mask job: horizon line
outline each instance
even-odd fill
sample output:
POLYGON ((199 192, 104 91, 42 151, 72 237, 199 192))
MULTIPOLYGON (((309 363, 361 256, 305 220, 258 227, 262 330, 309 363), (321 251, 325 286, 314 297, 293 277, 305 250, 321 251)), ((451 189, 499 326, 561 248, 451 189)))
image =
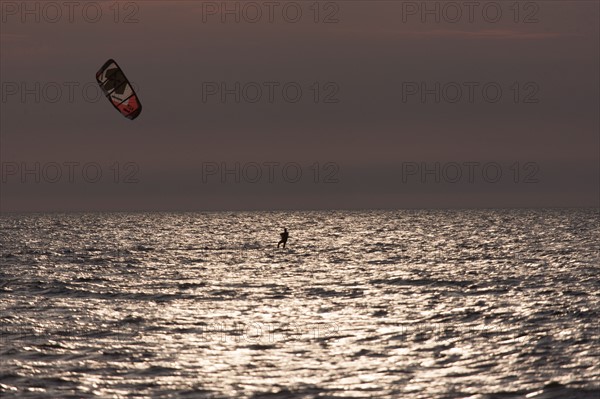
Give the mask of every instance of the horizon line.
POLYGON ((82 214, 103 213, 107 214, 114 213, 218 213, 246 213, 250 212, 263 213, 307 212, 362 212, 385 211, 425 211, 429 210, 433 211, 440 210, 466 211, 477 210, 585 210, 596 210, 600 214, 600 206, 542 206, 538 207, 532 206, 509 206, 505 207, 492 206, 488 207, 415 207, 393 208, 385 207, 377 208, 373 207, 367 208, 336 208, 274 209, 198 209, 164 209, 150 210, 146 209, 130 210, 125 209, 109 210, 96 210, 92 209, 86 210, 10 210, 6 211, 0 210, 0 216, 20 214, 82 214))

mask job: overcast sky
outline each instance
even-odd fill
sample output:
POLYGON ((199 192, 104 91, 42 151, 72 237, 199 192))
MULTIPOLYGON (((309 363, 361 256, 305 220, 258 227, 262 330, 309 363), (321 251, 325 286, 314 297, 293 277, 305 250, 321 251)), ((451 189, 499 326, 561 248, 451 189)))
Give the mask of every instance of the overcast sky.
POLYGON ((471 8, 467 2, 368 1, 245 2, 161 1, 40 2, 2 1, 0 64, 2 86, 0 155, 2 163, 1 211, 278 209, 599 206, 599 2, 579 1, 485 2, 471 8), (94 73, 110 58, 115 59, 135 86, 144 109, 135 121, 126 120, 99 94, 94 73))

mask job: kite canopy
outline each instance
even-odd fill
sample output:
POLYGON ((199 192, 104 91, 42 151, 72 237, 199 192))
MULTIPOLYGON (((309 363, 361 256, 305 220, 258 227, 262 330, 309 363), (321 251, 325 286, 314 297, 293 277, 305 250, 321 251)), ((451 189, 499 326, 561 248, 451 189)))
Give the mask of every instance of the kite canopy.
POLYGON ((142 110, 141 104, 132 86, 117 63, 111 59, 106 62, 96 74, 96 78, 98 83, 109 100, 113 105, 117 109, 126 117, 132 120, 139 116, 142 110))

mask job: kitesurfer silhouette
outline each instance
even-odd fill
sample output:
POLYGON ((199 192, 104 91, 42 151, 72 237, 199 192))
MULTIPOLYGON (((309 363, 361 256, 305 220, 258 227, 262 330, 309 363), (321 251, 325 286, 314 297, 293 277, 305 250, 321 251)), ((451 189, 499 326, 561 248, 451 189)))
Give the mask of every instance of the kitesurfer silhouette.
POLYGON ((288 239, 289 234, 286 227, 285 229, 284 227, 284 232, 280 233, 281 239, 278 244, 277 247, 279 248, 280 245, 283 244, 283 248, 285 248, 286 243, 288 239))

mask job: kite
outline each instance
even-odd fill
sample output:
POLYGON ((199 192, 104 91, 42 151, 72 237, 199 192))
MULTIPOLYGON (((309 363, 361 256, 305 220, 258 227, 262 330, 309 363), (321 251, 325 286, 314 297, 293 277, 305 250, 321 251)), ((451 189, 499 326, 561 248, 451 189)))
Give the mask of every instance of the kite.
POLYGON ((131 120, 137 118, 140 114, 142 110, 141 104, 132 86, 124 74, 122 70, 114 60, 110 59, 103 65, 96 75, 96 79, 101 88, 106 96, 115 108, 120 111, 122 115, 131 120))

